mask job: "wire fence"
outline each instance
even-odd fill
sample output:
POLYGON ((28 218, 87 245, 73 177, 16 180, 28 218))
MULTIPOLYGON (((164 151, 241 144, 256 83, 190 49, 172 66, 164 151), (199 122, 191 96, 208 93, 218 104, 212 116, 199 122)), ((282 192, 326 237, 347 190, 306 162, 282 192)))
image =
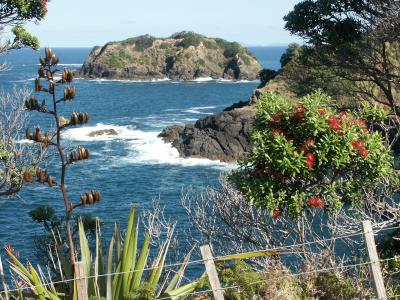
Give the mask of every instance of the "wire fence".
MULTIPOLYGON (((367 232, 359 231, 336 237, 320 239, 313 241, 263 249, 226 255, 216 256, 210 259, 199 259, 186 262, 172 263, 157 267, 150 267, 122 272, 116 272, 80 277, 56 281, 46 282, 39 285, 30 285, 13 289, 7 289, 8 293, 11 293, 28 290, 33 290, 40 287, 54 286, 60 284, 66 284, 78 280, 83 280, 127 274, 149 271, 160 268, 166 269, 169 268, 179 267, 183 265, 202 264, 210 260, 215 261, 227 259, 234 256, 238 256, 244 254, 255 254, 261 252, 279 252, 286 249, 308 246, 319 243, 345 239, 363 235, 367 233, 377 234, 386 231, 391 230, 400 229, 400 226, 379 228, 379 232, 373 231, 367 232)), ((278 280, 290 277, 294 277, 303 276, 330 271, 350 269, 355 267, 371 265, 376 262, 360 262, 360 263, 338 266, 296 273, 291 273, 279 276, 273 278, 273 280, 278 280)), ((178 297, 183 295, 190 296, 211 293, 217 290, 221 290, 223 291, 235 289, 240 290, 240 286, 236 285, 234 286, 223 287, 219 289, 212 289, 197 291, 187 294, 177 294, 178 297)), ((392 261, 398 259, 398 257, 390 257, 392 258, 381 259, 378 261, 380 263, 392 261)), ((269 279, 262 280, 253 282, 249 285, 254 285, 262 283, 269 279)), ((398 297, 400 295, 396 295, 385 298, 388 299, 392 299, 398 297)), ((159 300, 170 299, 170 297, 163 297, 155 299, 159 300)), ((0 295, 4 294, 6 290, 1 290, 0 295)), ((291 254, 290 252, 281 254, 291 254)))

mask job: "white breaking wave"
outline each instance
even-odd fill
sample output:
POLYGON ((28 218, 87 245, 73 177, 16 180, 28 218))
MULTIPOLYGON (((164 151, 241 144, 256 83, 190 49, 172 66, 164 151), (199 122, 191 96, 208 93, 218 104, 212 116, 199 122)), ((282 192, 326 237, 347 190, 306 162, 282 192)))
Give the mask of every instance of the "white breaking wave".
POLYGON ((216 80, 210 77, 200 77, 198 78, 193 79, 195 80, 191 80, 189 81, 200 82, 205 82, 212 81, 216 80))
POLYGON ((236 167, 236 165, 211 160, 203 158, 183 158, 179 156, 178 150, 158 137, 159 132, 151 131, 149 132, 135 129, 134 127, 128 126, 107 125, 99 123, 95 126, 82 127, 69 129, 63 133, 63 138, 69 140, 87 142, 98 141, 122 140, 126 141, 126 149, 128 153, 125 157, 118 157, 117 164, 164 164, 188 166, 210 166, 225 169, 231 169, 236 167), (115 130, 119 134, 115 135, 108 135, 106 134, 93 137, 88 136, 91 132, 109 129, 115 130))
POLYGON ((170 79, 168 78, 164 78, 148 80, 133 80, 115 79, 106 79, 103 78, 99 79, 90 79, 86 81, 89 81, 99 83, 116 83, 114 82, 121 83, 150 83, 159 82, 170 81, 170 79))

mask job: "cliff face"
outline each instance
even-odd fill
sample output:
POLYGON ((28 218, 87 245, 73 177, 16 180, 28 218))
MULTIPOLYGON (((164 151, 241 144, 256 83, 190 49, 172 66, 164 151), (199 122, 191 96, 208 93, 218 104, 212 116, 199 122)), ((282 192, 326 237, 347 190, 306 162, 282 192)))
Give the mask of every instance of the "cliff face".
POLYGON ((80 76, 92 78, 146 80, 167 78, 177 80, 191 80, 202 77, 222 78, 236 80, 256 80, 261 67, 255 57, 246 49, 235 43, 216 38, 210 38, 190 32, 183 32, 168 38, 155 38, 147 35, 129 39, 119 42, 111 42, 101 47, 94 47, 80 70, 80 76))

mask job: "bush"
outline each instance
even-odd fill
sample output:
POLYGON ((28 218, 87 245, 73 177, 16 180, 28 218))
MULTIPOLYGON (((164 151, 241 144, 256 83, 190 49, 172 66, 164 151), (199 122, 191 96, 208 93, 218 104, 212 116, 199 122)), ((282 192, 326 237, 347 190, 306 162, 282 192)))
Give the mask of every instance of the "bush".
POLYGON ((261 80, 260 87, 266 86, 265 85, 266 83, 275 78, 278 74, 278 72, 274 70, 270 69, 263 69, 259 74, 260 82, 261 80))
POLYGON ((237 54, 238 54, 241 48, 240 44, 236 42, 229 42, 223 39, 218 38, 217 37, 216 42, 220 48, 224 49, 224 56, 228 58, 233 57, 237 54))
POLYGON ((393 159, 389 148, 384 145, 382 134, 375 132, 369 132, 366 121, 356 117, 354 112, 339 112, 331 107, 333 100, 321 92, 316 92, 308 96, 302 98, 295 104, 275 94, 267 94, 259 102, 252 138, 254 147, 250 155, 239 163, 241 168, 231 173, 230 179, 239 191, 243 193, 249 202, 263 209, 268 209, 274 218, 279 218, 284 212, 290 217, 297 218, 309 209, 317 209, 334 210, 341 207, 344 203, 361 207, 365 190, 374 191, 383 178, 392 178, 398 185, 398 174, 392 168, 393 159))
POLYGON ((142 52, 152 46, 154 41, 157 39, 149 35, 143 35, 136 37, 127 39, 121 43, 126 45, 126 44, 130 45, 135 44, 135 50, 139 52, 142 52))
POLYGON ((197 47, 204 39, 204 36, 197 34, 193 32, 186 32, 178 34, 175 38, 178 39, 183 39, 176 44, 179 47, 187 48, 191 46, 197 47))
POLYGON ((319 274, 315 281, 315 286, 319 295, 318 299, 325 300, 333 300, 352 299, 356 297, 357 292, 353 285, 351 281, 345 278, 340 277, 336 274, 332 272, 328 272, 319 274))
POLYGON ((124 64, 122 60, 119 56, 113 55, 108 59, 107 64, 108 64, 116 68, 120 68, 119 69, 124 67, 124 64))

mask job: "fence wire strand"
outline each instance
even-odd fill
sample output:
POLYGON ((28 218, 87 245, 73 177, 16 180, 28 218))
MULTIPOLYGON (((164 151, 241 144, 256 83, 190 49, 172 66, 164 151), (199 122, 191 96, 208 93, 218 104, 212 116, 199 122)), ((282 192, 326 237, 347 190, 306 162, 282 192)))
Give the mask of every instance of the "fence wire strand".
MULTIPOLYGON (((68 283, 76 280, 97 278, 102 277, 120 275, 153 270, 160 268, 168 268, 180 266, 186 264, 186 266, 193 264, 203 263, 211 260, 216 261, 243 254, 253 254, 259 252, 278 252, 282 250, 287 249, 324 242, 343 239, 363 235, 370 232, 360 231, 336 237, 301 243, 283 246, 272 248, 227 255, 218 256, 208 259, 200 259, 187 262, 173 263, 158 267, 149 267, 137 270, 133 270, 122 272, 116 272, 69 279, 45 283, 34 286, 29 286, 7 290, 8 294, 9 293, 27 290, 32 290, 41 287, 52 286, 64 283, 68 283)), ((292 274, 289 274, 273 278, 276 279, 291 277, 295 277, 308 274, 312 274, 331 270, 347 268, 353 268, 357 266, 372 264, 374 262, 367 262, 344 266, 340 266, 311 271, 292 274)), ((379 228, 376 233, 373 229, 372 233, 379 234, 384 231, 391 230, 400 229, 400 226, 392 226, 394 227, 379 228)), ((214 291, 212 290, 206 290, 191 293, 190 295, 202 294, 214 291)), ((396 259, 396 256, 388 259, 379 260, 379 262, 384 262, 396 259)), ((233 286, 231 287, 221 288, 221 290, 239 288, 239 286, 233 286)), ((158 300, 167 299, 169 298, 157 298, 158 300)), ((4 294, 5 290, 2 290, 0 294, 4 294)), ((251 284, 261 283, 259 282, 255 282, 251 284)), ((289 253, 281 253, 284 254, 291 254, 289 253)))

